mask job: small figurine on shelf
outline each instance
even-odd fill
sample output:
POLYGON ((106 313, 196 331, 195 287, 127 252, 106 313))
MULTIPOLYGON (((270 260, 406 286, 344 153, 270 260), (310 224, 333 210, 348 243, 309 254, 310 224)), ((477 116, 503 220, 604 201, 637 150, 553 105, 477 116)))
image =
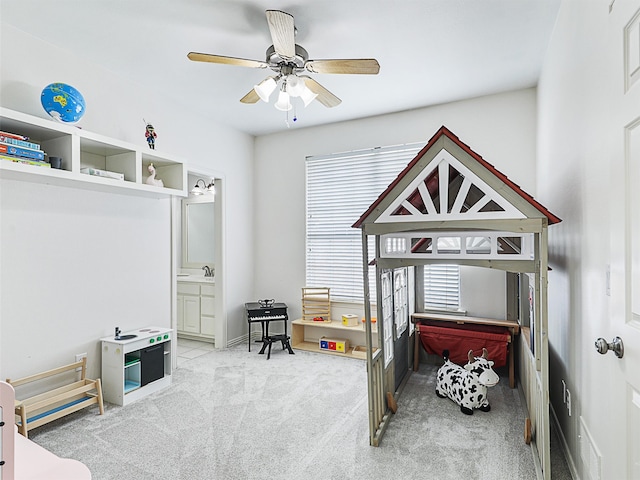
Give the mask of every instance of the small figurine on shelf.
POLYGON ((143 118, 143 120, 146 125, 145 136, 148 144, 151 149, 155 149, 155 140, 157 137, 157 133, 156 135, 155 130, 152 124, 147 122, 143 118))
POLYGON ((164 187, 164 185, 162 179, 157 179, 155 178, 156 174, 156 170, 153 164, 154 163, 150 163, 148 167, 148 172, 149 170, 150 175, 146 180, 146 184, 160 187, 164 187))

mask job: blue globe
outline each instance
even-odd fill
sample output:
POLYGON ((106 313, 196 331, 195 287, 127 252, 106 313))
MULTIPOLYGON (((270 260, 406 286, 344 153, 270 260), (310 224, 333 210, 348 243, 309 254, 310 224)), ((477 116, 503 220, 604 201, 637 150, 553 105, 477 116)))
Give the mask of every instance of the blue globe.
POLYGON ((44 88, 41 94, 41 103, 46 112, 56 120, 66 123, 75 123, 84 115, 86 107, 84 98, 81 93, 72 86, 62 83, 52 83, 44 88))

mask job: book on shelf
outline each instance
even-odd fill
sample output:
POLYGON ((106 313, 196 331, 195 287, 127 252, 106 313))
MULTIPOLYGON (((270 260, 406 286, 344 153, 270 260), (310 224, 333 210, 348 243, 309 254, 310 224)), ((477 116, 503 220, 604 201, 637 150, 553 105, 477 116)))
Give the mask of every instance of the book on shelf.
POLYGON ((1 135, 19 140, 25 141, 29 140, 29 137, 13 133, 0 130, 0 135, 1 135))
POLYGON ((47 162, 43 160, 38 160, 15 156, 4 154, 0 154, 0 159, 10 161, 15 163, 19 163, 50 168, 52 166, 47 162))
POLYGON ((0 142, 13 145, 20 147, 33 149, 36 150, 40 150, 40 144, 34 143, 27 141, 10 137, 4 132, 0 132, 0 142))
POLYGON ((40 150, 35 150, 11 145, 4 143, 0 143, 0 153, 21 157, 38 160, 44 160, 44 152, 40 150))
POLYGON ((92 167, 81 168, 81 173, 100 177, 120 180, 124 180, 124 174, 120 173, 97 169, 92 167))

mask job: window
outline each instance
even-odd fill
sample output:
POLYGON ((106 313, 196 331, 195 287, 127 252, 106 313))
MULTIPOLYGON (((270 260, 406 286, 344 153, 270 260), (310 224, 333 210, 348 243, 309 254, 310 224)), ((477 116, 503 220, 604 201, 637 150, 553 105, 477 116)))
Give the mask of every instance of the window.
POLYGON ((457 310, 459 307, 459 292, 460 286, 459 265, 436 264, 425 266, 424 281, 425 279, 424 291, 425 297, 424 299, 425 309, 430 310, 457 310))
MULTIPOLYGON (((419 143, 320 156, 306 157, 306 206, 307 212, 306 235, 306 286, 330 286, 332 300, 361 302, 363 298, 362 246, 361 231, 351 227, 357 220, 407 165, 424 145, 419 143)), ((429 308, 457 308, 459 281, 452 278, 453 271, 458 272, 458 266, 431 265, 425 268, 425 294, 429 308)), ((375 301, 375 268, 370 267, 369 274, 371 299, 375 301)), ((368 258, 372 260, 375 256, 375 243, 370 240, 368 258)))

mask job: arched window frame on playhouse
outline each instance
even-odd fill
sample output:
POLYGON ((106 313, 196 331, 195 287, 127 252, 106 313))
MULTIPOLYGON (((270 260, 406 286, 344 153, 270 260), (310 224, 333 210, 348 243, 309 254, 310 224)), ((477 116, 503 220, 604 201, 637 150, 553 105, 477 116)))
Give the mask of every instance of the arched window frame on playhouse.
MULTIPOLYGON (((522 348, 520 373, 527 403, 536 434, 534 444, 545 478, 550 478, 547 311, 547 227, 562 221, 521 189, 443 126, 352 227, 361 229, 363 258, 365 321, 367 348, 370 442, 374 447, 378 445, 391 418, 387 392, 394 392, 399 379, 394 378, 398 371, 389 361, 394 352, 386 352, 383 341, 373 345, 371 322, 372 315, 368 287, 368 265, 375 260, 378 292, 382 275, 390 269, 412 266, 417 273, 421 266, 438 263, 478 266, 529 274, 533 280, 533 308, 535 315, 531 322, 533 334, 531 349, 522 348), (374 236, 376 259, 367 258, 369 236, 374 236)), ((383 324, 378 322, 378 338, 384 338, 383 324)), ((382 302, 379 297, 376 302, 380 311, 382 302)), ((383 312, 377 311, 377 318, 383 318, 383 312)), ((407 366, 405 377, 410 373, 407 366)))

